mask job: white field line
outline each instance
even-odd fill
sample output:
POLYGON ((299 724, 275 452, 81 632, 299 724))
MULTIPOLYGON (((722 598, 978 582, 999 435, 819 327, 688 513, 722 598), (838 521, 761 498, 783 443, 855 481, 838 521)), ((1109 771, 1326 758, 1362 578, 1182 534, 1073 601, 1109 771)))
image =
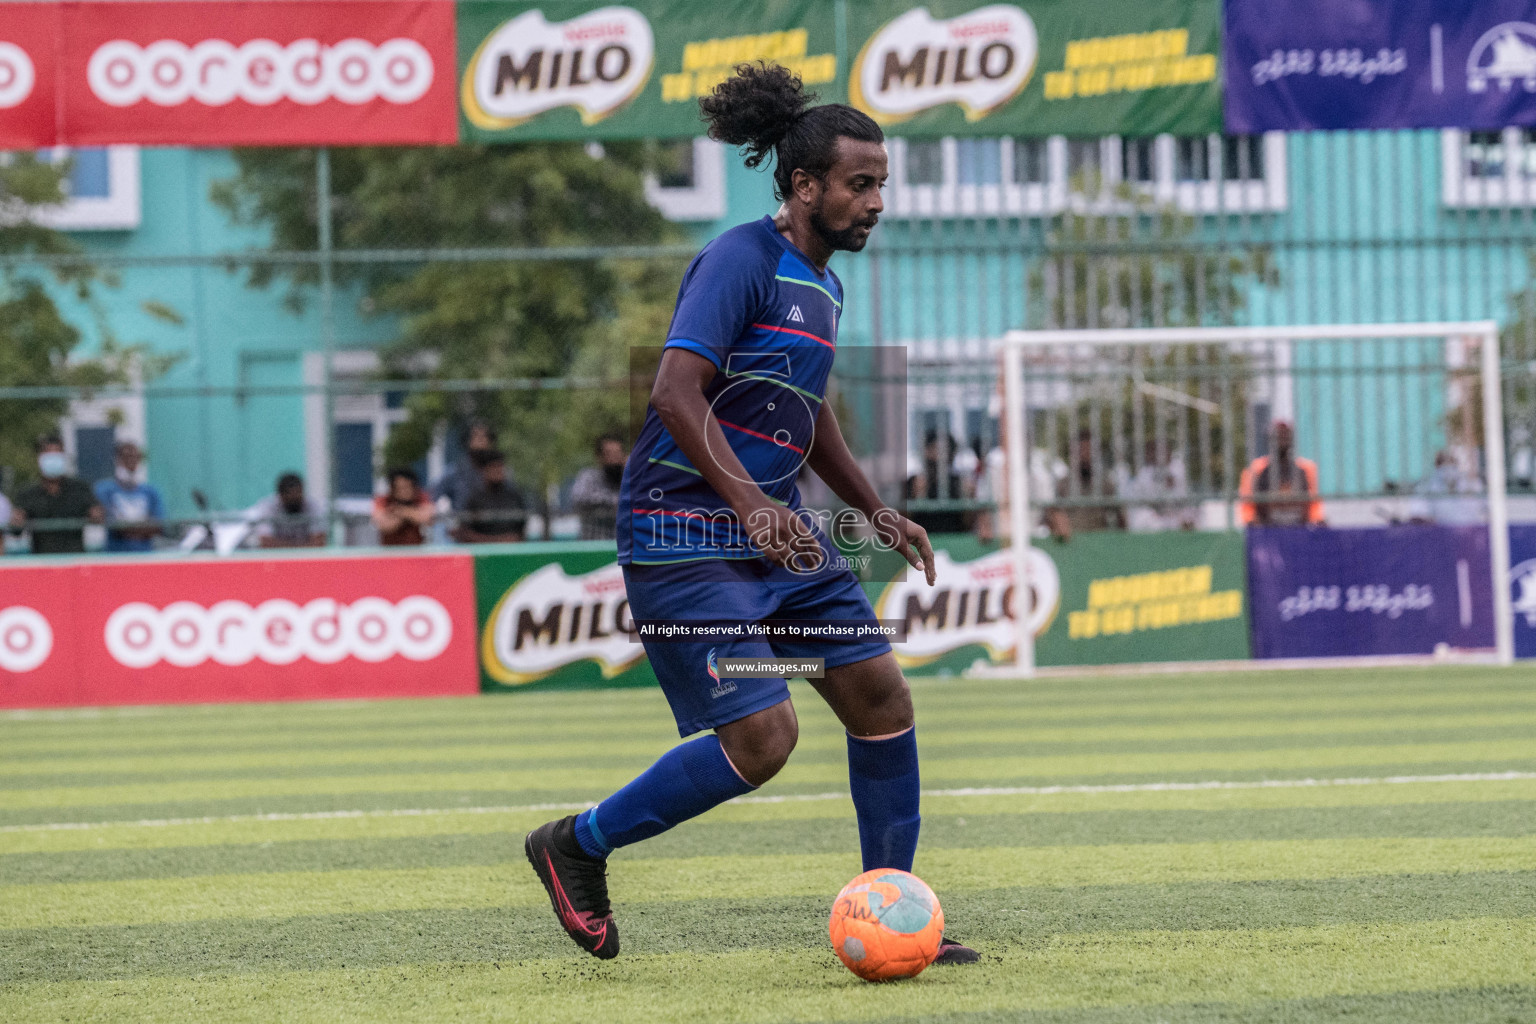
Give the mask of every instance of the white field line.
MULTIPOLYGON (((1242 781, 1161 782, 1133 784, 950 788, 921 791, 924 797, 1033 796, 1188 791, 1352 787, 1467 782, 1473 783, 1536 780, 1536 772, 1509 771, 1505 772, 1318 779, 1313 778, 1242 781)), ((432 816, 512 814, 545 811, 577 811, 595 806, 594 801, 497 806, 262 813, 258 814, 91 822, 58 822, 0 826, 0 834, 27 832, 79 830, 125 827, 149 828, 247 822, 268 822, 432 816)), ((850 799, 845 792, 740 797, 728 802, 738 804, 777 804, 850 799)))

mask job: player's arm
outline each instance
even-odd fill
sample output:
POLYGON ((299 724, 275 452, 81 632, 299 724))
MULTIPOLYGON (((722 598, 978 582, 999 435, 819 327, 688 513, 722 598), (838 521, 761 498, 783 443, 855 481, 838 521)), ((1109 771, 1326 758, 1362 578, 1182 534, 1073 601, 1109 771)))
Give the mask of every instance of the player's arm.
POLYGON ((843 501, 866 516, 883 542, 898 552, 915 568, 922 570, 930 587, 936 583, 936 571, 932 548, 925 530, 886 505, 855 460, 843 436, 831 402, 824 401, 817 416, 814 441, 807 459, 808 465, 843 501))
POLYGON ((820 544, 803 521, 788 509, 771 501, 754 481, 730 447, 704 393, 718 371, 711 360, 681 347, 669 347, 664 351, 650 401, 671 437, 705 480, 735 512, 753 544, 774 562, 790 567, 797 558, 813 560, 821 558, 820 544))

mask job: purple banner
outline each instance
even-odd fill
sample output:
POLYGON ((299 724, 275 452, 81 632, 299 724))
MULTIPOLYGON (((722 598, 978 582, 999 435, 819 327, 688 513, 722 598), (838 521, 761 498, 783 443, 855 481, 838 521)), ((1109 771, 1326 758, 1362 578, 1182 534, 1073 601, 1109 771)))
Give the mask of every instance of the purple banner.
POLYGON ((1536 525, 1519 525, 1510 527, 1512 606, 1513 604, 1515 652, 1517 658, 1536 658, 1536 525))
POLYGON ((1276 130, 1430 128, 1496 129, 1516 125, 1536 125, 1536 0, 1277 0, 1227 0, 1225 7, 1225 130, 1240 135, 1276 130))
POLYGON ((1255 658, 1293 658, 1434 653, 1441 643, 1455 650, 1494 648, 1493 602, 1487 528, 1479 526, 1406 525, 1372 529, 1252 528, 1247 533, 1253 651, 1255 658))

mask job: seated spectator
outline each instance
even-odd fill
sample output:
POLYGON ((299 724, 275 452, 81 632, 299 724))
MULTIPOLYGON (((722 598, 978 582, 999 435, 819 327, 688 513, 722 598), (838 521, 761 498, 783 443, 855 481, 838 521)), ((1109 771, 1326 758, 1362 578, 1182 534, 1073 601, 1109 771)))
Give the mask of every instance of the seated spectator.
POLYGON ((165 512, 163 499, 158 489, 144 479, 142 454, 137 445, 129 440, 116 445, 113 477, 98 481, 94 487, 95 496, 104 509, 108 526, 106 549, 111 552, 145 552, 153 550, 153 539, 161 534, 165 512))
POLYGON ((327 523, 325 511, 306 496, 303 478, 298 473, 288 472, 277 478, 275 493, 266 497, 247 510, 246 519, 254 525, 254 534, 260 548, 320 547, 326 544, 327 523))
POLYGON ((1165 460, 1161 456, 1161 447, 1155 439, 1146 440, 1141 467, 1133 474, 1120 470, 1117 474, 1117 490, 1120 497, 1127 500, 1125 511, 1126 528, 1131 532, 1144 533, 1195 528, 1198 508, 1180 501, 1188 496, 1187 476, 1182 458, 1176 452, 1165 460))
POLYGON ((1242 473, 1239 488, 1241 500, 1238 507, 1239 519, 1244 525, 1275 526, 1318 525, 1325 523, 1323 505, 1318 499, 1318 470, 1314 461, 1294 454, 1294 429, 1288 421, 1276 420, 1271 431, 1273 455, 1263 455, 1255 459, 1242 473))
POLYGON ((378 532, 380 544, 386 546, 419 545, 424 543, 424 530, 432 523, 434 512, 431 500, 420 486, 419 478, 413 470, 401 467, 388 472, 388 493, 375 497, 371 520, 378 532))
POLYGON ((505 456, 500 450, 480 451, 475 458, 480 474, 480 486, 467 498, 463 511, 459 513, 455 539, 462 543, 517 542, 524 540, 528 514, 524 498, 520 491, 508 481, 505 456))
POLYGON ((587 540, 615 539, 619 495, 626 459, 626 453, 621 440, 614 435, 606 434, 597 439, 595 446, 596 465, 585 467, 576 475, 571 492, 571 501, 580 520, 580 539, 587 540))
MULTIPOLYGON (((929 500, 965 501, 972 497, 971 481, 956 471, 956 439, 946 434, 942 445, 938 431, 930 431, 925 435, 920 472, 909 475, 906 495, 908 499, 929 500)), ((951 533, 964 532, 969 529, 968 514, 965 510, 927 510, 912 512, 911 519, 930 533, 951 533)))
POLYGON ((1436 454, 1433 472, 1414 486, 1411 521, 1420 522, 1433 522, 1451 525, 1476 525, 1485 521, 1486 504, 1484 498, 1485 488, 1480 476, 1464 469, 1453 450, 1443 449, 1436 454))
POLYGON ((450 508, 455 511, 462 511, 470 495, 478 489, 481 481, 479 468, 475 461, 478 453, 497 449, 497 436, 495 430, 486 422, 477 419, 468 425, 463 436, 463 450, 453 465, 448 468, 431 489, 432 499, 446 499, 450 508))
POLYGON ((88 485, 76 478, 68 475, 68 458, 58 435, 44 435, 35 442, 40 480, 17 494, 9 520, 11 532, 18 533, 30 528, 32 536, 31 549, 34 554, 84 553, 84 523, 36 525, 49 520, 88 520, 93 523, 103 522, 103 510, 88 485))
POLYGON ((1116 488, 1112 476, 1103 465, 1095 465, 1093 433, 1085 427, 1078 432, 1072 467, 1067 475, 1057 482, 1055 497, 1076 499, 1072 504, 1055 506, 1046 510, 1045 521, 1053 537, 1060 541, 1069 541, 1075 533, 1125 528, 1124 510, 1118 501, 1089 502, 1082 499, 1116 497, 1116 488))

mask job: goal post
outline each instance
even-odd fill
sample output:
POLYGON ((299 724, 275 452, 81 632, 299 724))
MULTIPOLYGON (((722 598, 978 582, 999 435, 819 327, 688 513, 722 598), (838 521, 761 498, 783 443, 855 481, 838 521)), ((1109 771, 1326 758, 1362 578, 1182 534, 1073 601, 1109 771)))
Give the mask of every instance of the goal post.
POLYGON ((1060 473, 1063 434, 1079 439, 1097 460, 1110 443, 1122 453, 1132 432, 1139 443, 1148 437, 1147 417, 1174 424, 1187 444, 1197 433, 1205 449, 1191 445, 1192 462, 1205 462, 1207 504, 1226 506, 1225 527, 1233 527, 1238 463, 1244 464, 1271 422, 1294 417, 1295 391, 1307 389, 1339 427, 1335 442, 1351 441, 1346 475, 1355 507, 1398 497, 1400 484, 1384 477, 1387 458, 1408 468, 1428 437, 1439 441, 1456 411, 1466 450, 1480 448, 1481 485, 1486 505, 1496 659, 1502 665, 1513 661, 1506 464, 1498 324, 1492 321, 1386 324, 1012 331, 1001 340, 1001 412, 1007 507, 999 517, 1006 525, 1016 595, 1014 671, 1023 677, 1035 674, 1035 638, 1028 613, 1030 550, 1038 509, 1063 501, 1058 494, 1039 494, 1040 422, 1051 430, 1048 458, 1060 473), (1420 361, 1398 364, 1390 357, 1394 351, 1417 354, 1420 361), (1095 426, 1074 428, 1075 417, 1095 426), (1098 390, 1088 399, 1084 380, 1098 390))

